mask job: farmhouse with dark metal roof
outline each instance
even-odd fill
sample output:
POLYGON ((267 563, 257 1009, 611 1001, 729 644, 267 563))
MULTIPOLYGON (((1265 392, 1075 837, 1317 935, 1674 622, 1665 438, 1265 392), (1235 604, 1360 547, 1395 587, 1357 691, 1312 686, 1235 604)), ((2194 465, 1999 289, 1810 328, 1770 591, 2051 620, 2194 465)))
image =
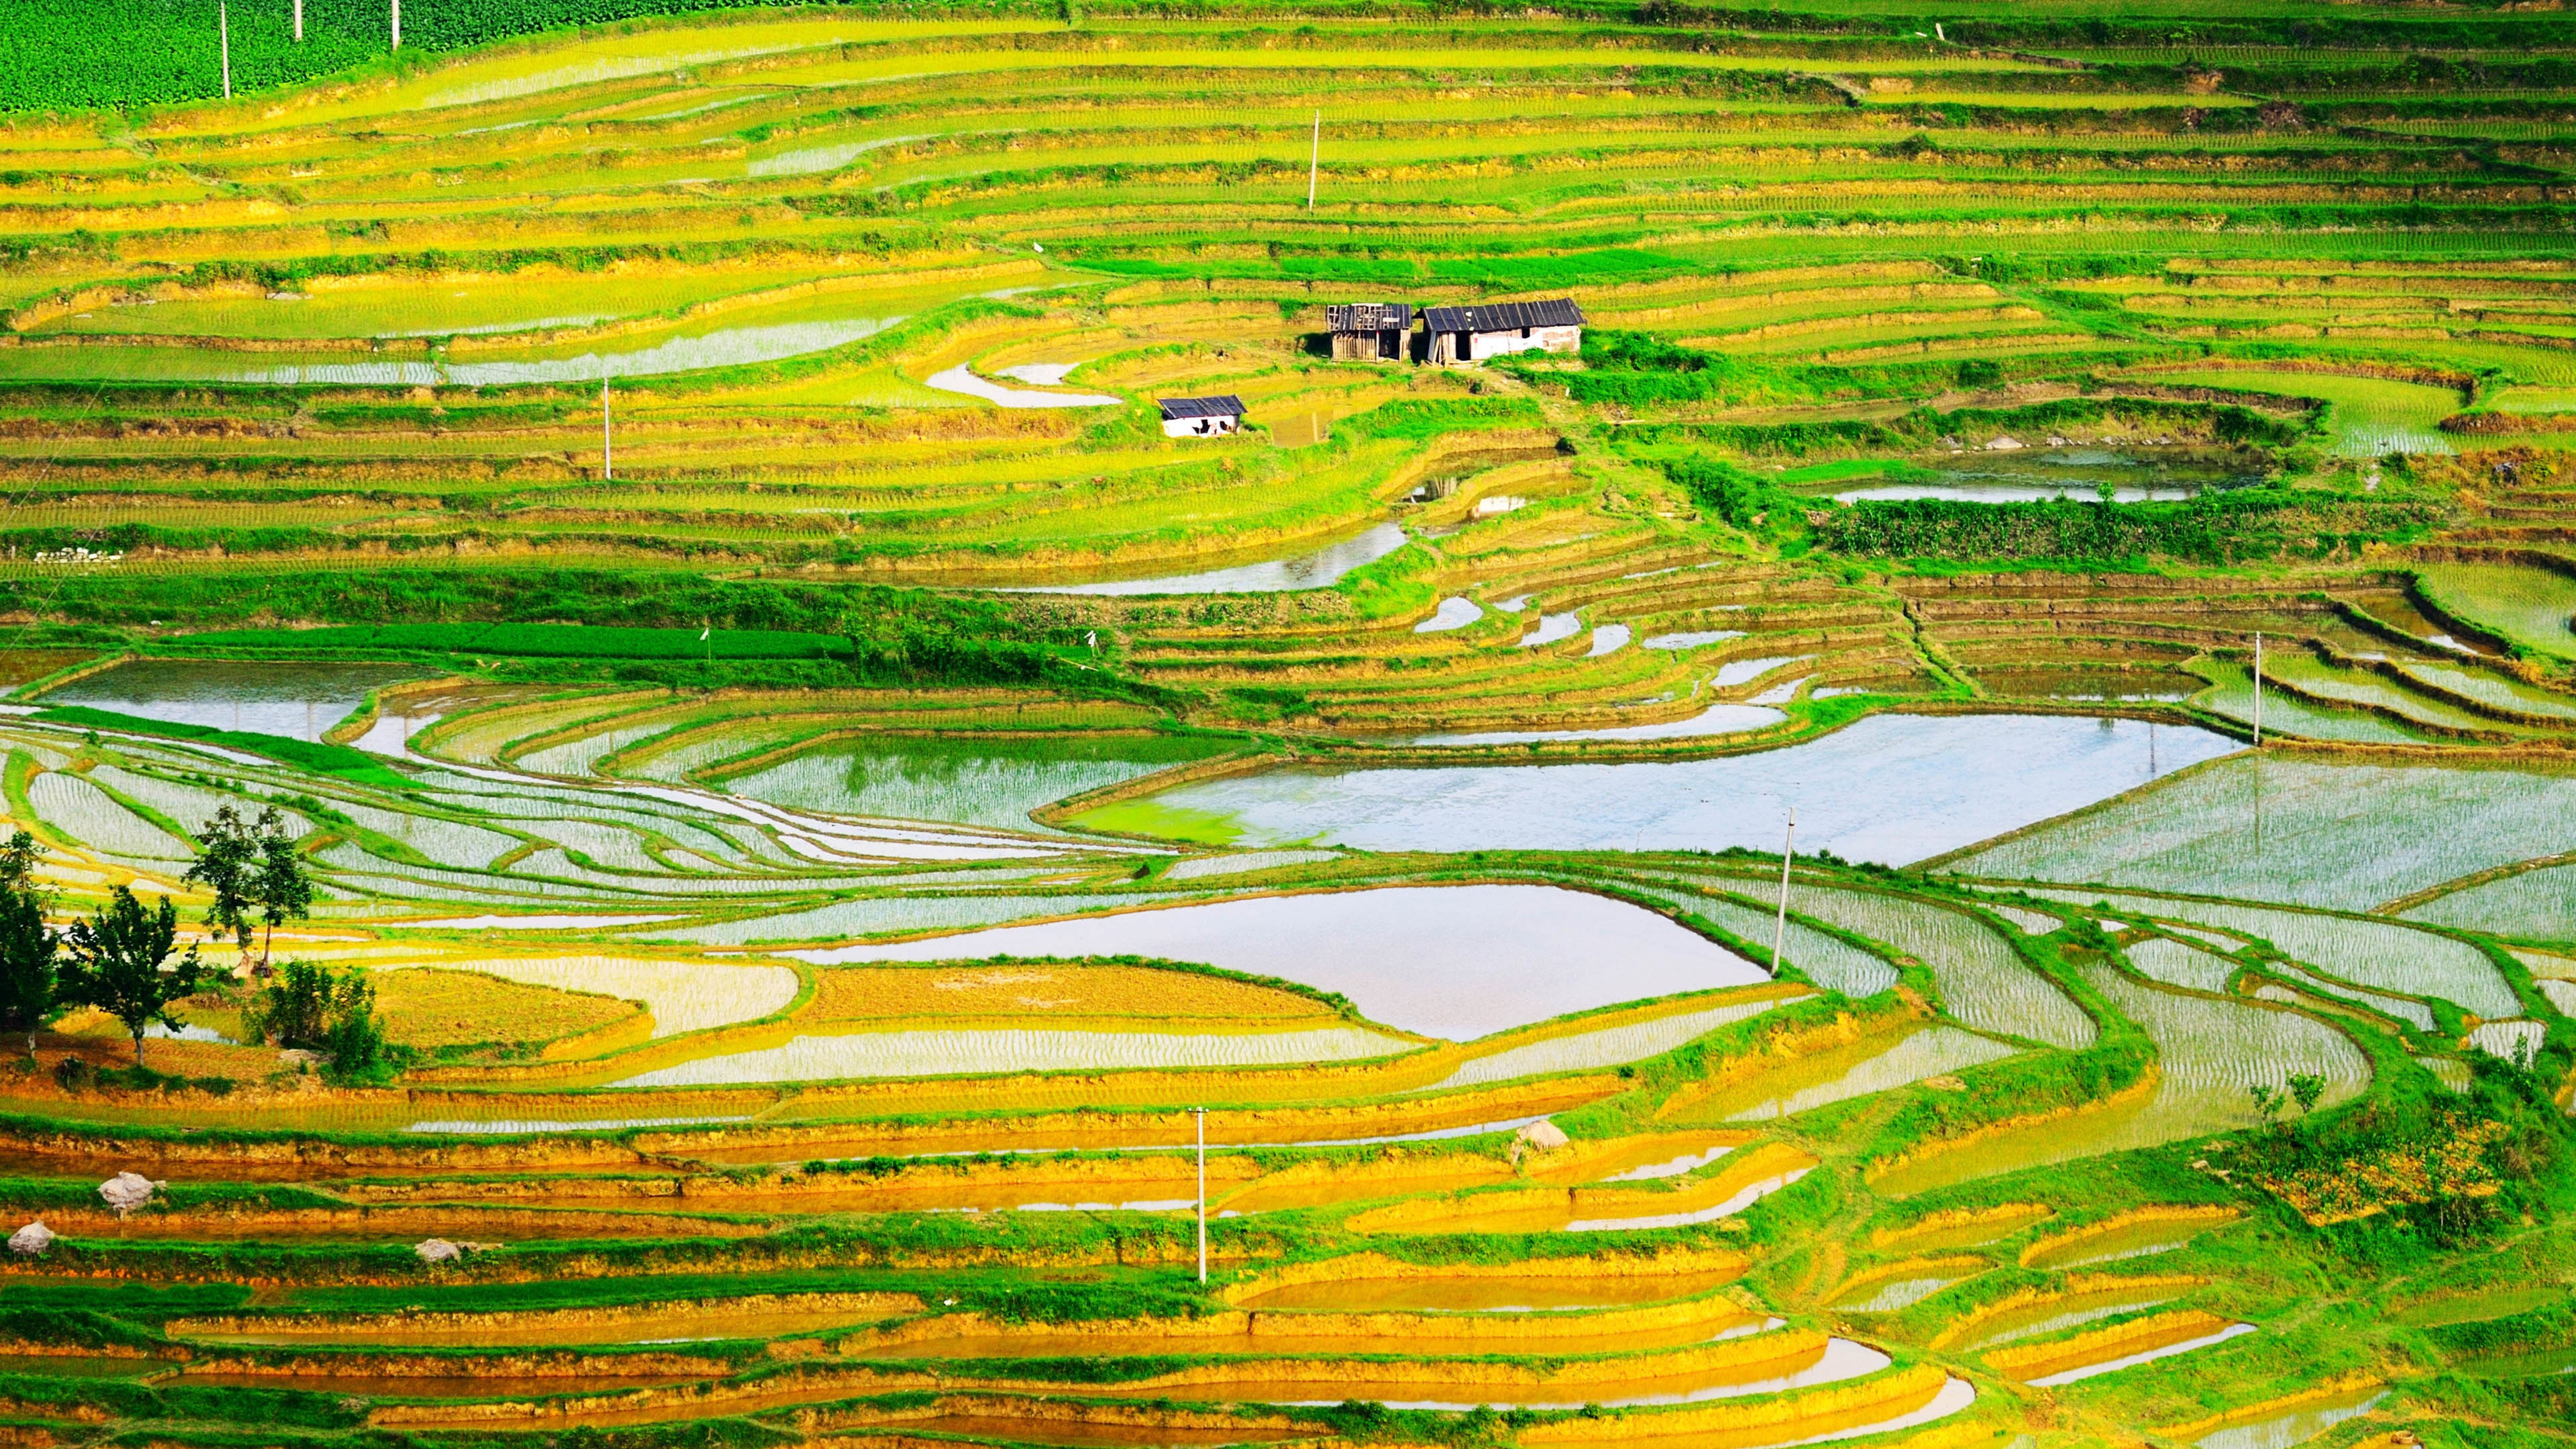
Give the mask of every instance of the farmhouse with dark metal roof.
POLYGON ((1580 352, 1584 314, 1570 297, 1527 302, 1513 302, 1460 307, 1425 307, 1420 314, 1425 330, 1424 361, 1436 364, 1472 363, 1511 353, 1535 350, 1569 354, 1580 352))
POLYGON ((1237 432, 1246 409, 1238 397, 1231 395, 1158 399, 1164 431, 1168 437, 1219 436, 1237 432))

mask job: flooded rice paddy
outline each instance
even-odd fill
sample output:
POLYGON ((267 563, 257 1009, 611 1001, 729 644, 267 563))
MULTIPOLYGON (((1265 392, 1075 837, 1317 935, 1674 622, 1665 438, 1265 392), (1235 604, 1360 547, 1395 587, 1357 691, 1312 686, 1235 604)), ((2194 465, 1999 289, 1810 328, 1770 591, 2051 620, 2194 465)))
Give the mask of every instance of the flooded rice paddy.
POLYGON ((2209 1432, 2191 1441, 2195 1449, 2288 1449, 2318 1437, 2347 1420, 2366 1414, 2387 1397, 2387 1390, 2375 1386, 2251 1417, 2209 1432))
POLYGON ((80 705, 161 721, 314 740, 359 707, 374 690, 420 673, 404 666, 202 660, 137 660, 83 677, 46 692, 41 701, 45 705, 80 705))
POLYGON ((1740 1274, 1732 1270, 1627 1275, 1607 1273, 1561 1276, 1532 1274, 1356 1279, 1289 1285, 1263 1291, 1238 1300, 1241 1307, 1268 1310, 1310 1310, 1349 1313, 1391 1312, 1510 1313, 1611 1308, 1697 1296, 1735 1280, 1740 1274))
POLYGON ((2235 1322, 2210 1333, 2160 1345, 2101 1361, 2084 1363, 2026 1380, 2032 1387, 2055 1387, 2105 1375, 2159 1360, 2215 1346, 2259 1331, 2255 1325, 2235 1322))
POLYGON ((1897 984, 1897 970, 1885 959, 1793 917, 1782 924, 1776 912, 1753 904, 1764 886, 1747 880, 1720 878, 1698 882, 1698 891, 1641 890, 1696 915, 1754 948, 1757 960, 1767 967, 1772 963, 1769 948, 1776 944, 1785 963, 1793 966, 1818 985, 1854 997, 1872 996, 1897 984), (1717 894, 1720 890, 1736 892, 1734 896, 1717 894))
POLYGON ((1778 998, 1736 1003, 1561 1036, 1476 1058, 1426 1090, 1443 1090, 1561 1072, 1619 1066, 1664 1054, 1724 1025, 1753 1017, 1779 1004, 1778 998))
POLYGON ((683 327, 653 339, 640 337, 622 344, 588 343, 576 351, 562 347, 476 354, 477 361, 452 360, 422 352, 417 360, 394 359, 358 347, 344 352, 257 353, 217 348, 88 344, 0 349, 0 377, 28 382, 103 379, 128 382, 194 382, 284 386, 464 387, 596 383, 603 377, 634 378, 779 361, 826 351, 860 341, 904 320, 901 315, 872 315, 849 308, 823 309, 807 304, 794 319, 754 320, 740 313, 683 327))
POLYGON ((1119 596, 1284 592, 1329 587, 1351 572, 1403 548, 1408 538, 1401 525, 1389 521, 1356 536, 1275 560, 1183 574, 1066 585, 1020 586, 996 591, 1119 596))
POLYGON ((1651 740, 1748 733, 1782 723, 1788 716, 1777 710, 1762 705, 1719 703, 1690 718, 1650 724, 1575 729, 1473 732, 1421 735, 1409 742, 1418 745, 1453 746, 1495 745, 1566 740, 1651 740))
POLYGON ((1832 496, 1840 502, 1934 500, 1998 503, 2068 499, 2097 502, 2107 486, 2115 503, 2186 500, 2202 492, 2260 482, 2263 475, 2259 464, 2179 452, 2167 455, 2077 446, 2010 452, 1982 452, 1961 457, 1938 457, 1929 466, 1906 469, 1903 480, 1874 482, 1837 490, 1832 496))
POLYGON ((2443 997, 2470 1013, 2491 1019, 2520 1015, 2520 1001, 2482 950, 2465 942, 2395 922, 2211 901, 2132 896, 2113 892, 2090 893, 2078 890, 2040 890, 2031 893, 2088 905, 2105 899, 2116 907, 2228 930, 2268 941, 2283 954, 2342 981, 2399 994, 2443 997))
POLYGON ((1973 1352, 1986 1350, 2171 1303, 2190 1289, 2189 1283, 2151 1282, 2133 1285, 2115 1284, 2080 1292, 2058 1294, 1990 1315, 1979 1322, 1963 1347, 1973 1352))
POLYGON ((1961 1023, 1984 1031, 2076 1050, 2092 1045, 2098 1035, 2097 1025, 2073 1000, 2029 965, 1998 930, 1969 915, 1905 897, 1797 883, 1790 889, 1790 909, 1911 954, 1932 971, 1946 1010, 1961 1023))
POLYGON ((974 374, 968 365, 960 364, 925 378, 926 385, 935 390, 973 397, 1005 408, 1018 409, 1050 409, 1112 407, 1123 406, 1124 400, 1112 395, 1043 391, 1000 385, 974 374))
POLYGON ((2250 756, 2226 760, 1949 863, 1967 874, 2248 897, 2357 912, 2486 869, 2567 849, 2565 821, 2576 808, 2576 771, 2539 765, 2383 765, 2250 756), (2437 832, 2408 828, 2427 818, 2446 822, 2437 832))
POLYGON ((1343 1061, 1399 1054, 1416 1046, 1404 1039, 1355 1027, 1269 1033, 1176 1033, 1014 1029, 888 1032, 797 1037, 781 1047, 714 1056, 622 1079, 620 1087, 667 1087, 861 1078, 1230 1066, 1289 1066, 1307 1062, 1343 1061))
POLYGON ((763 769, 726 780, 725 791, 789 808, 1022 829, 1033 829, 1029 812, 1056 800, 1236 749, 1233 742, 1171 737, 1089 735, 1076 738, 952 740, 882 738, 824 744, 763 769))
POLYGON ((1720 1115, 1730 1122, 1773 1120, 2012 1056, 2017 1049, 1958 1028, 1935 1025, 1908 1032, 1894 1044, 1872 1043, 1813 1056, 1776 1072, 1766 1073, 1738 1089, 1698 1104, 1691 1116, 1701 1120, 1720 1115))
POLYGON ((1291 981, 1344 995, 1370 1020, 1425 1035, 1465 1040, 1563 1015, 1634 1000, 1763 981, 1760 967, 1650 911, 1587 893, 1546 886, 1485 885, 1435 888, 1403 887, 1246 899, 1001 928, 893 944, 841 947, 791 953, 818 964, 1014 956, 1106 956, 1128 954, 1202 963, 1291 981))
POLYGON ((1246 845, 1331 844, 1378 850, 1776 848, 1786 809, 1798 807, 1801 845, 1860 860, 1903 863, 1939 855, 2130 790, 2164 772, 2233 751, 2234 741, 2196 729, 2161 729, 2151 771, 2148 726, 2139 722, 2042 716, 1880 716, 1808 743, 1761 753, 1679 762, 1272 771, 1186 785, 1087 818, 1151 825, 1159 817, 1183 830, 1246 845))
POLYGON ((2232 1224, 2237 1216, 2226 1212, 2182 1212, 2149 1210, 2140 1218, 2058 1234, 2035 1244, 2021 1255, 2023 1266, 2046 1271, 2057 1271, 2158 1255, 2179 1250, 2204 1233, 2232 1224))

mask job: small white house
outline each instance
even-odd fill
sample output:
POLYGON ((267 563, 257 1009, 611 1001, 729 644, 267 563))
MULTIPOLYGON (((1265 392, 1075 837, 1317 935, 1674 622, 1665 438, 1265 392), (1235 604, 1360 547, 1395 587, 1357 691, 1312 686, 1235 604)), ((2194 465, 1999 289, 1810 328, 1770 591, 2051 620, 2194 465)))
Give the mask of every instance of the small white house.
POLYGON ((1528 302, 1514 302, 1462 307, 1425 307, 1421 313, 1425 331, 1423 360, 1434 365, 1473 363, 1512 353, 1534 350, 1565 354, 1579 354, 1584 315, 1571 297, 1528 302))
POLYGON ((1230 435, 1238 432, 1245 410, 1244 404, 1232 394, 1208 397, 1158 399, 1163 429, 1167 437, 1179 438, 1230 435))

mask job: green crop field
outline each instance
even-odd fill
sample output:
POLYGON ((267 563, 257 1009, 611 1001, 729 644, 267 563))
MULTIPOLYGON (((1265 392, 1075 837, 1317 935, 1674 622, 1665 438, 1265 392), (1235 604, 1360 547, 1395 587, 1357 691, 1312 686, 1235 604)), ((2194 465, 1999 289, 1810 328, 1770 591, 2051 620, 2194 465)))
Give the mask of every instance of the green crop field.
POLYGON ((11 1444, 295 1449, 1788 1449, 2550 1449, 2576 1433, 2576 228, 2576 23, 2552 1, 1978 0, 1951 12, 1870 0, 1595 0, 1537 9, 1392 1, 18 0, 0 10, 0 1252, 0 1437, 11 1444))

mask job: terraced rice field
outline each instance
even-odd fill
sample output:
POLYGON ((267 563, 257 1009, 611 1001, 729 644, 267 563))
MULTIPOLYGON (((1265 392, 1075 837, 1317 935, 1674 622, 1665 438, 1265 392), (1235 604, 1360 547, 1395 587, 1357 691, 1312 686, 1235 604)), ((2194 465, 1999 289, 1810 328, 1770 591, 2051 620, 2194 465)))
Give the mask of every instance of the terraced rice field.
POLYGON ((2549 6, 1990 2, 1934 17, 1855 0, 1733 11, 1685 5, 898 8, 676 0, 28 0, 0 14, 0 690, 0 907, 0 1429, 29 1445, 901 1445, 2057 1449, 2111 1443, 2457 1449, 2563 1441, 2576 1269, 2576 841, 2564 826, 2576 699, 2569 21, 2549 6))

